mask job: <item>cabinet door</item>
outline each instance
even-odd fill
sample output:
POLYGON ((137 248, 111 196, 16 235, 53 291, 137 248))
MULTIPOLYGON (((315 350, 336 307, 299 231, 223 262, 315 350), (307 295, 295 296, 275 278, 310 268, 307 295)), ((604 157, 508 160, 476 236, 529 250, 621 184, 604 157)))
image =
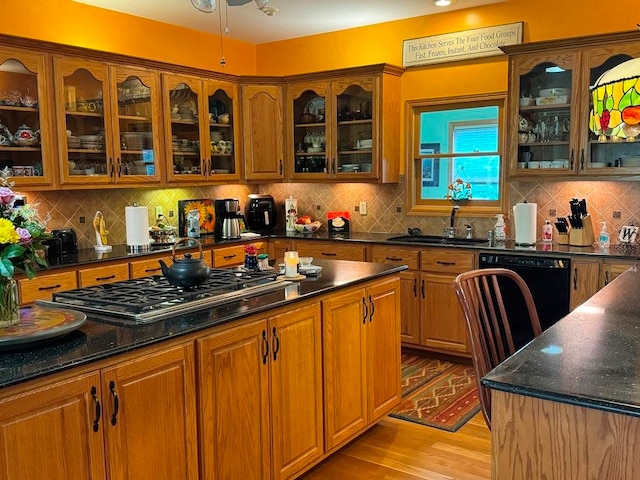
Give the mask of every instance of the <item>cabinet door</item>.
POLYGON ((110 126, 114 119, 104 99, 108 99, 109 85, 108 67, 105 63, 70 57, 54 56, 54 67, 58 124, 60 127, 58 136, 61 182, 65 184, 108 184, 115 180, 114 143, 110 126))
POLYGON ((319 81, 300 84, 292 84, 287 86, 286 108, 287 140, 287 166, 288 176, 294 179, 327 179, 330 173, 327 168, 330 156, 334 154, 332 133, 330 129, 332 116, 328 116, 327 101, 329 97, 329 83, 319 81))
POLYGON ((99 267, 95 267, 84 269, 78 271, 80 287, 87 287, 120 281, 129 279, 129 266, 127 262, 126 264, 114 265, 99 267))
POLYGON ((194 355, 192 344, 185 344, 154 354, 145 355, 136 359, 103 371, 102 389, 106 404, 104 409, 109 478, 134 480, 149 478, 161 480, 172 480, 179 479, 198 480, 198 464, 196 420, 194 355))
POLYGON ((617 277, 632 267, 635 270, 637 262, 631 261, 627 262, 616 260, 607 260, 605 259, 602 264, 600 270, 600 289, 607 285, 617 277))
POLYGON ((296 247, 300 256, 308 256, 320 259, 343 260, 350 260, 365 261, 366 257, 366 246, 362 244, 355 244, 347 245, 336 242, 326 242, 306 240, 296 241, 296 247))
POLYGON ((110 126, 112 134, 114 155, 114 182, 145 185, 160 182, 163 165, 161 160, 164 147, 161 142, 161 97, 159 75, 156 71, 139 69, 131 67, 117 66, 110 69, 111 83, 110 96, 113 119, 110 126))
POLYGON ((201 106, 203 91, 202 79, 194 77, 179 75, 163 74, 162 78, 163 88, 163 102, 165 106, 165 138, 167 178, 169 182, 187 183, 192 182, 201 182, 206 179, 203 131, 205 127, 200 125, 203 120, 209 126, 208 113, 205 121, 201 106))
POLYGON ((71 272, 57 273, 39 275, 32 279, 25 278, 18 280, 20 304, 25 305, 33 303, 38 299, 51 300, 53 294, 62 291, 78 288, 76 271, 71 272))
POLYGON ((424 293, 421 305, 422 319, 422 345, 441 351, 457 354, 465 354, 470 351, 466 323, 453 288, 453 281, 457 275, 430 273, 423 273, 421 277, 421 288, 424 293))
POLYGON ((367 288, 368 309, 367 314, 367 350, 368 420, 370 424, 385 415, 401 400, 400 317, 400 298, 399 294, 400 282, 396 278, 378 282, 367 288))
POLYGON ((53 113, 51 109, 51 100, 49 87, 51 79, 47 56, 10 49, 0 48, 0 85, 2 85, 0 99, 0 168, 10 167, 17 187, 33 185, 35 186, 51 184, 54 178, 55 134, 53 113), (32 133, 18 134, 18 129, 23 126, 30 128, 32 133))
POLYGON ((572 274, 571 281, 570 304, 570 310, 574 310, 578 306, 582 304, 598 291, 599 287, 599 273, 600 265, 598 261, 578 260, 572 258, 571 263, 572 274))
POLYGON ((420 283, 420 273, 416 272, 404 271, 399 273, 400 279, 401 313, 401 325, 400 329, 402 342, 409 344, 419 344, 421 337, 420 297, 419 295, 420 283))
POLYGON ((208 118, 203 118, 203 142, 201 146, 204 158, 207 160, 205 169, 208 181, 227 182, 240 179, 241 170, 239 161, 242 152, 239 129, 239 90, 237 85, 231 83, 211 80, 205 80, 204 85, 204 93, 201 99, 205 102, 200 108, 202 112, 207 112, 208 118))
MULTIPOLYGON (((581 104, 581 116, 584 120, 582 127, 585 143, 584 163, 579 166, 581 173, 602 175, 627 175, 640 173, 640 143, 636 141, 627 141, 624 137, 637 140, 640 133, 636 125, 626 125, 623 118, 625 107, 637 106, 637 92, 640 87, 633 78, 614 86, 598 87, 593 91, 585 89, 581 104), (593 100, 593 92, 599 100, 594 106, 593 100), (607 120, 602 117, 603 110, 607 110, 607 120)), ((595 86, 599 78, 609 70, 629 60, 640 57, 640 46, 636 41, 586 49, 583 53, 584 67, 582 82, 586 86, 595 86)))
POLYGON ((130 269, 130 278, 134 279, 154 275, 162 275, 161 267, 158 260, 162 259, 169 267, 173 261, 173 257, 167 256, 168 257, 163 257, 143 260, 131 261, 129 265, 130 269))
POLYGON ((323 454, 322 359, 321 322, 320 304, 316 303, 311 305, 268 319, 271 338, 271 399, 273 479, 288 478, 323 454))
POLYGON ((259 321, 232 328, 197 341, 200 402, 199 406, 200 434, 201 480, 250 479, 269 479, 271 475, 270 448, 269 375, 269 359, 271 354, 267 321, 259 321))
POLYGON ((98 373, 90 373, 67 380, 36 387, 25 393, 6 397, 0 400, 0 478, 7 480, 71 480, 106 479, 103 439, 103 429, 109 426, 100 415, 100 381, 98 373))
POLYGON ((323 302, 324 387, 325 425, 325 442, 327 451, 332 449, 363 428, 368 422, 367 413, 368 403, 367 388, 366 329, 367 317, 363 314, 366 301, 364 288, 341 293, 323 302))
POLYGON ((281 87, 277 85, 243 85, 242 89, 244 160, 245 176, 247 180, 282 180, 284 176, 284 152, 283 141, 284 137, 283 118, 283 96, 281 87))
POLYGON ((528 54, 516 56, 510 66, 510 112, 507 129, 511 133, 509 138, 510 170, 512 176, 556 176, 576 173, 585 153, 581 146, 582 134, 580 126, 579 107, 584 98, 579 78, 577 51, 559 51, 540 54, 528 54))

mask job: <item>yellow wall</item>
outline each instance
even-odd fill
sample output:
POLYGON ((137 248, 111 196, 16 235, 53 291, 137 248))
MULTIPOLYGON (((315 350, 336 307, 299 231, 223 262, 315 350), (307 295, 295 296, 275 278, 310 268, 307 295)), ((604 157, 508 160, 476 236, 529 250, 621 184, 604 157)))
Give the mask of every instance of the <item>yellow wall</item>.
MULTIPOLYGON (((38 0, 32 3, 21 0, 3 0, 0 7, 2 19, 2 34, 52 42, 150 59, 175 64, 238 75, 255 75, 255 45, 224 37, 224 51, 227 64, 223 69, 220 65, 220 36, 214 35, 96 8, 68 0, 38 0)), ((160 6, 164 0, 157 0, 160 6)))

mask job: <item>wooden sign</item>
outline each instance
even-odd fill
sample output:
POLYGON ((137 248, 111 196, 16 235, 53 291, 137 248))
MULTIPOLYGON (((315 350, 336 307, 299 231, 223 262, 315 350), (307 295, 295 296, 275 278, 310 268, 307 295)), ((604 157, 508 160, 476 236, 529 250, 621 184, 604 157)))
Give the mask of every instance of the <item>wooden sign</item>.
POLYGON ((499 55, 504 54, 499 47, 522 43, 523 22, 470 30, 453 33, 407 40, 403 41, 403 66, 407 67, 430 64, 448 62, 481 57, 499 55))

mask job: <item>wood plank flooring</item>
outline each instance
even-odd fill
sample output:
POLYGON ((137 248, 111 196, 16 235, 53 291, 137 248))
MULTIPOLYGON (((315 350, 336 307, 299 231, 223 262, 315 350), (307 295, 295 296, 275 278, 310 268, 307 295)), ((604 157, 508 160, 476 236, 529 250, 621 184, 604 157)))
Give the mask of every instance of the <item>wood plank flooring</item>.
POLYGON ((370 430, 304 475, 299 479, 310 480, 352 480, 356 479, 381 480, 484 480, 490 479, 490 433, 483 419, 482 414, 478 413, 455 433, 448 432, 389 417, 385 418, 370 430))

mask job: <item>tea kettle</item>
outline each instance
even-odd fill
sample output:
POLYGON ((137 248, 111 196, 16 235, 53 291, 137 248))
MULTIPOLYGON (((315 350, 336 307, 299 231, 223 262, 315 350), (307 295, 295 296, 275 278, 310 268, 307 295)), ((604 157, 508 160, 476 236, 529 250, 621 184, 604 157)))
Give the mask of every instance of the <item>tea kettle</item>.
POLYGON ((201 243, 193 238, 183 238, 174 243, 172 250, 172 259, 173 263, 170 268, 162 259, 158 260, 161 266, 162 272, 164 276, 171 285, 188 289, 192 289, 207 282, 210 273, 210 269, 205 263, 203 259, 204 256, 201 243), (196 242, 200 252, 200 259, 194 259, 190 253, 186 253, 183 259, 176 259, 175 254, 176 246, 187 241, 196 242))

